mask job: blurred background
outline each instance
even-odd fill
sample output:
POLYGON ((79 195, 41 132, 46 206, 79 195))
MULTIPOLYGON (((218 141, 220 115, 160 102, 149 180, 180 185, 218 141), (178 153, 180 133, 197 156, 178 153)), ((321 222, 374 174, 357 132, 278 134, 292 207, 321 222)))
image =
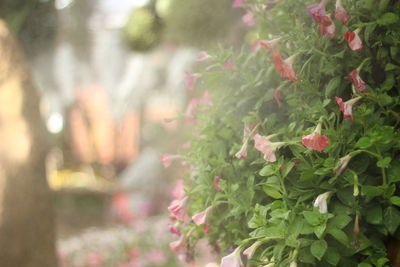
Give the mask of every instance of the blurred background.
MULTIPOLYGON (((51 204, 55 212, 57 254, 59 266, 186 266, 169 250, 169 243, 176 238, 169 232, 167 208, 173 197, 171 193, 184 166, 173 164, 168 170, 162 166, 160 155, 167 153, 173 154, 182 149, 182 143, 189 134, 182 118, 192 97, 187 87, 188 78, 195 70, 199 51, 216 49, 217 44, 229 47, 238 47, 249 29, 241 20, 244 11, 232 8, 231 0, 45 0, 0 0, 0 18, 5 21, 21 47, 35 88, 39 93, 38 100, 41 119, 47 129, 45 140, 46 153, 44 161, 47 182, 51 190, 51 204)), ((204 266, 207 262, 214 261, 205 244, 201 250, 203 260, 190 266, 204 266)))

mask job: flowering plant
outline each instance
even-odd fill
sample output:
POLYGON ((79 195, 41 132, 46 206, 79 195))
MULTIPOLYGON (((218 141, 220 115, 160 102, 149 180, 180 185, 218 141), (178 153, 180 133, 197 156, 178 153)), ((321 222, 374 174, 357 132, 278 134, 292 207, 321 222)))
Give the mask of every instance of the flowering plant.
POLYGON ((206 237, 222 257, 222 266, 389 266, 386 244, 388 239, 399 237, 400 213, 399 183, 400 179, 400 134, 398 128, 400 121, 400 18, 400 3, 396 1, 321 1, 275 1, 247 0, 240 6, 254 14, 259 41, 254 45, 245 45, 240 51, 220 49, 216 51, 209 51, 208 66, 200 70, 194 91, 200 95, 207 90, 213 103, 212 107, 200 109, 197 113, 190 148, 182 152, 182 158, 190 168, 185 175, 185 211, 192 220, 177 220, 175 226, 180 232, 185 254, 192 254, 197 241, 206 237), (207 209, 207 232, 196 220, 207 209), (357 47, 350 43, 354 38, 345 38, 347 32, 357 33, 357 47), (228 59, 236 66, 228 70, 222 69, 228 59), (279 41, 272 46, 268 41, 278 37, 279 41))

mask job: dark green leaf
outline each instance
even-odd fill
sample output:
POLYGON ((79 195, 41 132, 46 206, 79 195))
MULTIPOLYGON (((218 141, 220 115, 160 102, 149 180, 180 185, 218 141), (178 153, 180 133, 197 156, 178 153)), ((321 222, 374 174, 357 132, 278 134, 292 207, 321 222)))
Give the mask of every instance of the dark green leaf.
POLYGON ((318 240, 314 242, 313 243, 310 248, 311 254, 316 258, 319 260, 321 260, 327 250, 327 248, 328 246, 326 241, 324 240, 318 240))
POLYGON ((336 95, 336 91, 337 89, 340 85, 342 78, 339 76, 337 76, 330 80, 330 81, 327 85, 325 89, 325 96, 326 98, 330 98, 336 95))
POLYGON ((388 25, 396 23, 399 19, 399 16, 391 12, 390 12, 383 14, 377 21, 378 24, 383 25, 388 25))
POLYGON ((390 232, 388 233, 394 234, 400 224, 400 213, 398 209, 392 206, 386 208, 384 214, 384 224, 388 230, 390 232))
POLYGON ((366 220, 368 223, 375 224, 381 224, 382 222, 382 209, 380 205, 376 205, 371 208, 367 210, 366 215, 366 220))
POLYGON ((382 188, 375 186, 362 186, 362 195, 370 197, 374 197, 381 196, 384 190, 382 188))
POLYGON ((337 249, 333 247, 329 247, 324 257, 325 260, 330 264, 334 266, 336 266, 339 262, 341 258, 341 256, 337 250, 337 249))

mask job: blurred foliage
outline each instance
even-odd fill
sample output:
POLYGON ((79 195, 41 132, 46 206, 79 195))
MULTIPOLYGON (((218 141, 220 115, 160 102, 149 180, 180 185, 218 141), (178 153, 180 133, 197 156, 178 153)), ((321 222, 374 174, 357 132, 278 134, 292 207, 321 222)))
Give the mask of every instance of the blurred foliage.
POLYGON ((160 43, 162 36, 163 26, 160 19, 155 12, 153 8, 149 7, 145 7, 134 10, 130 16, 127 23, 124 28, 123 33, 126 41, 131 49, 136 51, 145 52, 150 50, 160 43))
POLYGON ((169 1, 168 7, 168 11, 165 12, 166 38, 179 44, 193 46, 201 48, 223 39, 228 36, 230 27, 236 23, 238 15, 242 12, 231 8, 232 0, 226 0, 161 0, 160 2, 169 1))
MULTIPOLYGON (((54 0, 43 1, 39 0, 0 0, 0 18, 5 20, 13 33, 19 37, 24 45, 32 46, 32 40, 39 41, 43 40, 47 41, 53 37, 55 32, 56 16, 54 5, 54 0)), ((39 47, 42 43, 35 42, 39 47)))

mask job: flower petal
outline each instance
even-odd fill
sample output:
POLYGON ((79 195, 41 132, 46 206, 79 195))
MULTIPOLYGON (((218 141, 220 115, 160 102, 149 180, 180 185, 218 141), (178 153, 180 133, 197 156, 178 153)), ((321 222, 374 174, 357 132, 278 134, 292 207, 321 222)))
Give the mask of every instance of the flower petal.
POLYGON ((349 79, 353 84, 360 92, 364 92, 366 88, 366 83, 363 81, 358 72, 357 69, 355 69, 349 73, 348 76, 349 79))
POLYGON ((325 149, 325 148, 329 143, 329 139, 325 136, 318 134, 320 133, 314 132, 312 134, 305 136, 302 137, 302 144, 308 148, 316 150, 320 152, 325 149))
POLYGON ((348 46, 354 51, 357 51, 363 48, 363 45, 361 40, 357 32, 355 31, 353 32, 346 32, 344 35, 344 39, 348 42, 348 46))

